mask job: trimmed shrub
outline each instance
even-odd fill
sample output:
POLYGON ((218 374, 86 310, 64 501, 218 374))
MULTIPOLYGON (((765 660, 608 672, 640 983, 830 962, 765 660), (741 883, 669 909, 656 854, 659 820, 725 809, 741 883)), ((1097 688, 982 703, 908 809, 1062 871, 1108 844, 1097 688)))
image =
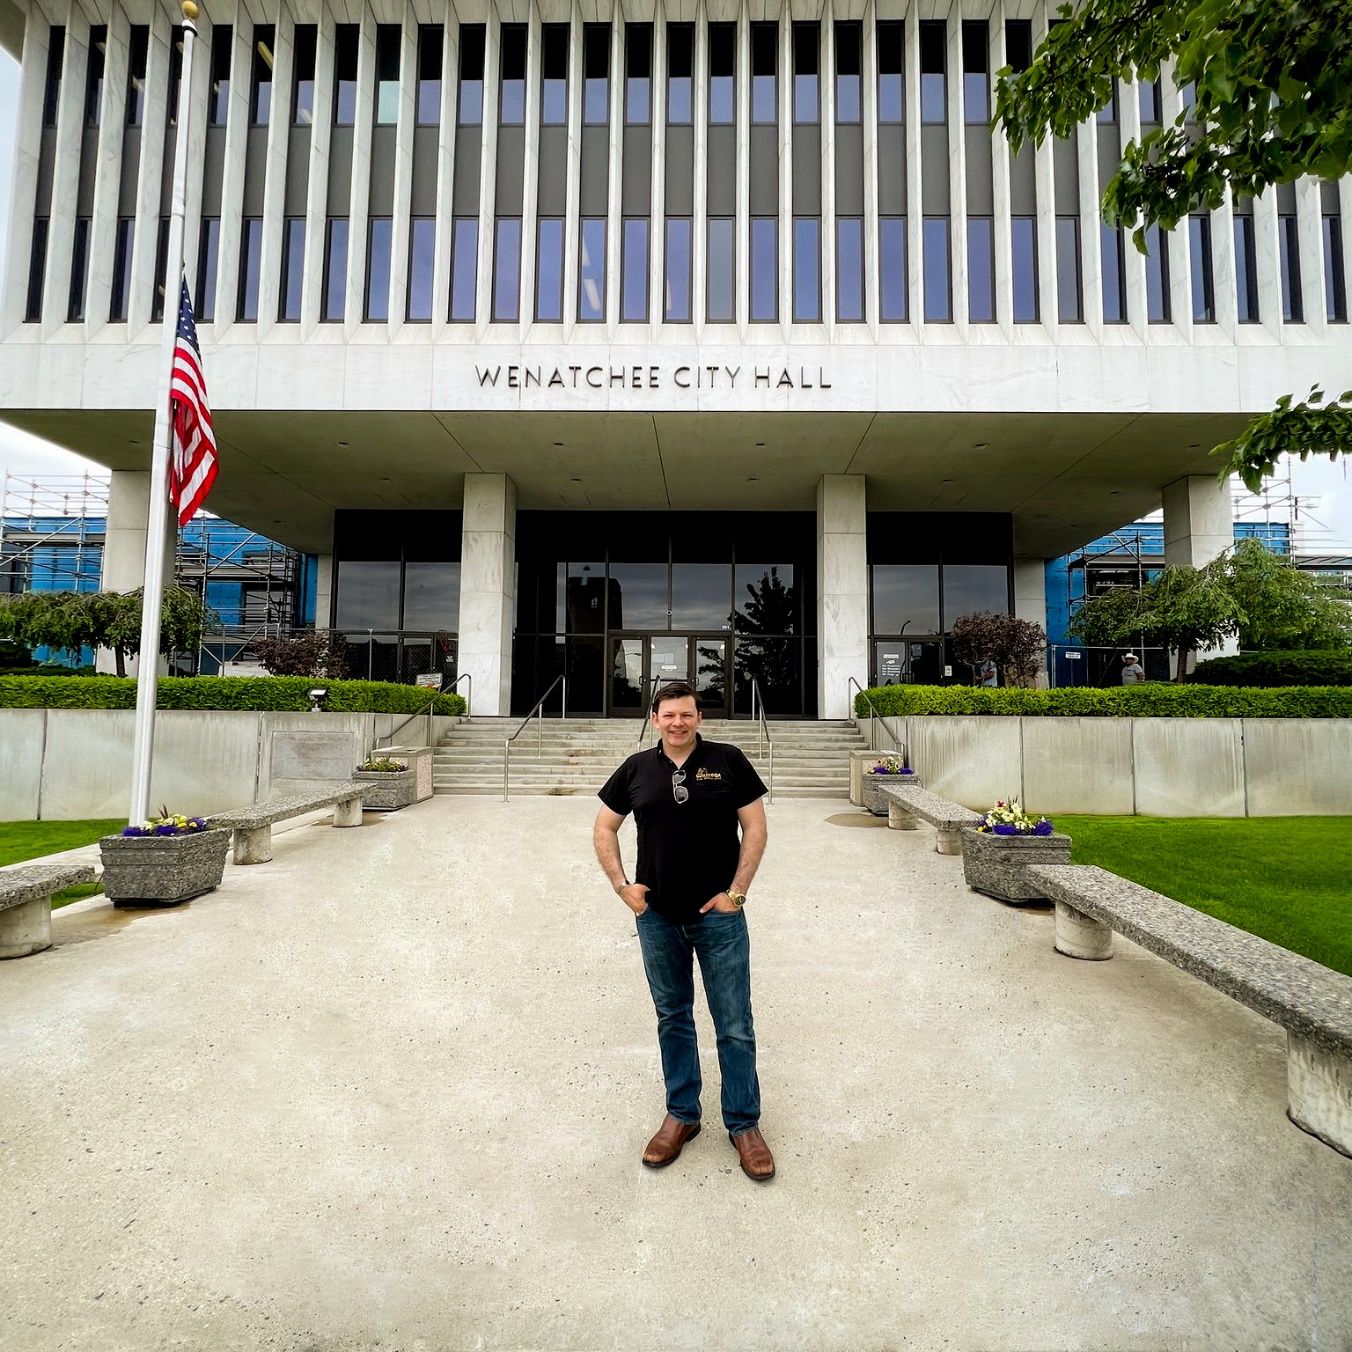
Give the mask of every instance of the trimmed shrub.
MULTIPOLYGON (((157 690, 157 709, 167 710, 307 711, 310 707, 308 691, 317 686, 314 677, 197 677, 193 678, 159 678, 157 690)), ((0 677, 0 707, 47 708, 127 709, 136 707, 136 681, 108 676, 80 677, 0 677)), ((326 712, 418 713, 425 710, 431 692, 415 686, 394 683, 342 680, 322 682, 329 695, 322 704, 326 712)), ((457 694, 438 695, 432 712, 442 715, 464 715, 465 699, 457 694)))
POLYGON ((1268 651, 1220 657, 1201 662, 1188 678, 1190 682, 1222 686, 1273 687, 1309 686, 1352 686, 1352 650, 1309 650, 1305 651, 1268 651))
MULTIPOLYGON (((1352 689, 1335 687, 1244 688, 1190 684, 1144 683, 1133 686, 1104 688, 1082 687, 1036 690, 949 686, 896 685, 872 689, 866 692, 881 715, 911 716, 970 715, 1027 716, 1352 718, 1352 689)), ((868 709, 862 696, 855 696, 855 716, 868 717, 868 709)))

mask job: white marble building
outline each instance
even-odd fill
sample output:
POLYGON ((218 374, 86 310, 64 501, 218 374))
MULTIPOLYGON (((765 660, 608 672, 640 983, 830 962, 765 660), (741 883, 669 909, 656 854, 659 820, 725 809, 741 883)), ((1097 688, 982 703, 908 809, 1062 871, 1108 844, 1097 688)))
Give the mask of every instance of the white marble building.
MULTIPOLYGON (((374 645, 408 677, 405 635, 447 634, 483 713, 528 707, 558 672, 572 677, 571 712, 633 713, 635 688, 656 674, 699 676, 713 709, 744 714, 750 673, 776 712, 842 716, 851 682, 941 674, 946 630, 964 608, 1006 607, 1041 618, 1042 562, 1164 503, 1170 559, 1203 562, 1229 542, 1229 500, 1207 451, 1280 394, 1332 378, 1351 354, 1344 265, 1352 216, 1350 185, 1304 181, 1193 219, 1142 256, 1099 219, 1098 194, 1128 138, 1184 106, 1167 74, 1155 90, 1126 86, 1075 138, 1014 156, 988 125, 993 70, 1027 60, 1053 10, 1042 2, 608 5, 219 0, 204 7, 192 76, 186 260, 223 456, 214 509, 321 558, 318 619, 374 645)), ((0 40, 23 61, 14 204, 0 305, 0 414, 115 470, 113 526, 133 542, 144 501, 158 354, 175 57, 173 11, 150 0, 0 0, 0 40)), ((137 549, 108 552, 108 586, 135 586, 137 549)))

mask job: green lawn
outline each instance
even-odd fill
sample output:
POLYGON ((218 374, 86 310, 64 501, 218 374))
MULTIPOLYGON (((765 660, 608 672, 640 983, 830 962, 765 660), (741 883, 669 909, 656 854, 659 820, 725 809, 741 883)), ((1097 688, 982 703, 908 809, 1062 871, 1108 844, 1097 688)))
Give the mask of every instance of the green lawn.
MULTIPOLYGON (((12 864, 92 843, 102 836, 118 831, 126 824, 125 818, 65 821, 20 821, 0 822, 0 866, 12 864)), ((67 889, 53 897, 53 909, 101 891, 101 884, 89 883, 67 889)))
POLYGON ((1073 862, 1096 864, 1346 974, 1352 975, 1352 817, 1319 817, 1204 819, 1057 815, 1056 826, 1073 836, 1073 862))

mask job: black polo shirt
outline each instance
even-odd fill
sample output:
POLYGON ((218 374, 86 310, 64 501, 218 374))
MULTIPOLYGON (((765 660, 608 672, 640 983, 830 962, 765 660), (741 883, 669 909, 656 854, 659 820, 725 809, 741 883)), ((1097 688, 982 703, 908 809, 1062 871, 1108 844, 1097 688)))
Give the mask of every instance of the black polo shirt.
POLYGON ((680 922, 696 918, 702 906, 732 883, 741 850, 737 811, 764 795, 767 788, 740 748, 731 744, 707 741, 697 734, 696 746, 682 766, 689 797, 684 803, 676 803, 672 776, 678 768, 666 755, 661 744, 628 757, 598 792, 602 803, 621 816, 634 812, 638 838, 638 855, 633 881, 649 886, 648 903, 666 917, 680 922))

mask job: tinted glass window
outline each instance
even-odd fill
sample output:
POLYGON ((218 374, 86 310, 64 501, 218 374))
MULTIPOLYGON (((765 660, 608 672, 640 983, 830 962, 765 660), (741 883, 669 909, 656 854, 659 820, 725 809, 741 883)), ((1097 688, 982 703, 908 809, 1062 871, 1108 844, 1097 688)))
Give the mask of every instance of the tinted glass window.
POLYGON ((392 242, 392 220, 388 217, 372 217, 369 221, 367 281, 365 317, 368 321, 380 322, 388 319, 391 250, 392 242))
POLYGON ((627 123, 637 125, 648 124, 651 118, 652 26, 644 23, 630 23, 625 25, 625 115, 627 123))
POLYGON ((673 23, 667 26, 667 54, 668 68, 666 120, 670 124, 689 124, 693 116, 693 54, 694 32, 692 25, 673 23))
POLYGON ((1341 215, 1329 213, 1323 216, 1324 266, 1326 315, 1329 322, 1344 323, 1348 320, 1347 294, 1341 220, 1341 215))
POLYGON ((302 216, 285 219, 283 229, 282 274, 279 301, 279 321, 294 322, 300 320, 304 256, 305 220, 302 216))
POLYGON ((877 24, 877 53, 879 76, 878 105, 878 118, 880 123, 901 123, 904 119, 904 24, 899 21, 884 21, 877 24))
POLYGON ((524 123, 527 52, 527 29, 523 24, 504 24, 501 28, 501 80, 499 121, 503 125, 516 125, 524 123))
POLYGON ((732 124, 735 119, 735 57, 736 25, 729 23, 710 23, 709 31, 709 123, 714 124, 732 124))
POLYGON ((420 125, 437 125, 440 120, 441 107, 444 31, 442 25, 420 25, 418 35, 418 74, 415 105, 416 122, 420 125))
POLYGON ((706 319, 711 322, 731 322, 735 319, 734 288, 735 269, 734 226, 733 218, 710 218, 708 222, 707 254, 707 306, 706 319))
POLYGON ((879 255, 880 287, 880 318, 885 322, 905 322, 908 318, 908 275, 906 217, 883 217, 880 222, 880 251, 879 255))
POLYGON ((962 44, 964 121, 969 124, 984 124, 990 119, 989 94, 989 72, 987 23, 983 20, 963 21, 961 32, 962 44))
POLYGON ((458 631, 460 575, 460 563, 451 561, 407 561, 404 566, 404 602, 402 627, 407 630, 458 631))
POLYGON ((581 221, 580 238, 578 319, 585 322, 597 322, 605 319, 605 245, 606 223, 605 218, 585 218, 581 221))
POLYGON ((195 314, 199 322, 213 321, 216 301, 217 258, 219 239, 219 217, 204 217, 202 221, 199 249, 195 314))
POLYGON ((560 322, 563 316, 563 273, 564 223, 561 218, 542 218, 537 222, 536 319, 546 322, 560 322))
POLYGON ((1278 229, 1283 308, 1283 318, 1285 322, 1303 322, 1303 306, 1298 222, 1296 216, 1284 214, 1278 217, 1278 229))
POLYGON ((250 104, 250 122, 254 125, 267 125, 270 121, 272 99, 275 34, 273 25, 256 25, 253 31, 253 44, 250 104))
POLYGON ((1058 320, 1063 323, 1083 322, 1080 238, 1080 224, 1078 216, 1058 216, 1056 222, 1058 320))
POLYGON ((1237 303, 1237 316, 1240 323, 1256 323, 1260 320, 1254 242, 1254 223, 1251 215, 1236 215, 1234 219, 1234 237, 1237 303))
POLYGON ((861 119, 861 75, 862 67, 861 40, 861 25, 856 22, 839 21, 835 25, 835 78, 836 82, 835 113, 837 122, 843 124, 858 123, 861 119))
POLYGON ((863 316, 863 220, 857 217, 837 218, 837 319, 842 322, 862 322, 863 316))
POLYGON ((292 108, 292 123, 298 125, 309 125, 313 124, 315 92, 315 76, 317 49, 317 29, 315 24, 297 24, 294 30, 293 50, 294 54, 294 78, 292 108))
POLYGON ((758 22, 751 25, 751 119, 753 123, 771 124, 777 122, 776 89, 778 24, 758 22))
POLYGON ((793 319, 798 322, 819 322, 821 318, 820 283, 820 219, 813 217, 799 217, 794 220, 793 297, 793 319))
POLYGON ((565 125, 567 121, 567 86, 569 43, 569 32, 567 24, 547 24, 542 27, 542 92, 541 119, 543 125, 565 125))
POLYGON ((85 105, 85 121, 87 126, 97 127, 100 123, 107 40, 107 26, 95 25, 89 29, 89 46, 86 70, 85 105))
POLYGON ((919 25, 921 89, 921 122, 936 124, 946 122, 946 25, 944 20, 923 20, 919 25))
POLYGON ((41 319, 43 287, 44 289, 49 222, 48 217, 39 217, 34 220, 25 311, 25 322, 37 322, 41 319))
POLYGON ((1169 272, 1166 237, 1157 225, 1146 230, 1146 240, 1148 251, 1145 262, 1147 297, 1147 318, 1150 323, 1170 322, 1169 272))
POLYGON ((621 310, 620 317, 622 322, 645 322, 648 316, 648 278, 649 222, 647 217, 626 218, 623 223, 623 240, 621 310))
POLYGON ((463 125, 478 125, 482 123, 485 40, 484 25, 462 25, 460 32, 460 65, 458 86, 457 113, 458 122, 463 125))
POLYGON ((1214 288, 1210 226, 1210 217, 1195 214, 1188 219, 1193 318, 1195 322, 1204 323, 1215 322, 1214 288))
POLYGON ((452 281, 449 318, 454 322, 472 322, 476 315, 478 221, 477 217, 462 217, 454 219, 452 235, 452 281))
POLYGON ((1124 276, 1123 241, 1121 229, 1102 222, 1100 235, 1103 319, 1105 323, 1123 323, 1127 321, 1124 276))
POLYGON ((131 216, 118 219, 115 233, 113 271, 110 305, 110 322, 122 322, 127 319, 130 293, 130 281, 135 221, 131 216))
POLYGON ((777 248, 778 220, 772 217, 752 218, 750 225, 750 317, 753 322, 772 322, 778 318, 778 269, 777 248))
POLYGON ((1036 219, 1030 216, 1014 216, 1011 221, 1012 237, 1013 291, 1013 317, 1015 323, 1034 323, 1039 319, 1037 260, 1036 219))
POLYGON ((924 313, 926 321, 946 322, 952 319, 948 218, 927 216, 923 223, 924 313))
POLYGON ((692 265, 692 221, 688 218, 669 218, 666 223, 666 241, 664 255, 664 319, 668 322, 687 323, 691 321, 692 265))
POLYGON ((818 23, 793 23, 792 32, 794 68, 793 119, 795 123, 811 124, 819 121, 819 58, 820 36, 818 23))
POLYGON ((937 565, 876 565, 871 566, 872 588, 873 634, 930 634, 939 632, 939 570, 937 565))
POLYGON ((60 101, 60 94, 64 57, 65 27, 60 25, 53 25, 49 31, 49 41, 45 76, 43 110, 43 125, 50 128, 56 125, 60 101))
POLYGON ((1009 573, 1006 567, 998 565, 944 564, 943 569, 943 610, 945 631, 950 630, 955 620, 963 616, 980 612, 1009 613, 1009 573))
POLYGON ((335 31, 335 49, 334 53, 335 73, 333 120, 335 125, 351 126, 355 120, 357 88, 359 37, 359 26, 354 24, 338 24, 335 31))
POLYGON ((237 318, 245 322, 256 322, 258 315, 258 303, 260 282, 262 223, 261 218, 243 218, 242 229, 237 318))
POLYGON ((400 576, 401 566, 399 561, 355 561, 344 559, 338 564, 335 622, 337 628, 391 630, 399 628, 400 576))
POLYGON ((126 102, 126 123, 130 126, 140 126, 144 117, 147 55, 149 30, 147 25, 131 25, 129 39, 127 97, 126 102))
MULTIPOLYGON (((993 223, 990 217, 972 217, 967 223, 968 320, 973 323, 993 323, 995 319, 994 283, 993 223)), ((927 299, 929 285, 927 260, 927 299)))
POLYGON ((435 244, 436 226, 435 217, 413 217, 410 223, 408 289, 406 314, 410 322, 429 322, 433 314, 433 275, 435 264, 435 244))
POLYGON ((521 221, 516 217, 498 219, 496 227, 495 262, 493 304, 493 319, 499 321, 511 322, 519 319, 520 301, 521 221))
POLYGON ((605 124, 609 119, 609 97, 610 29, 609 24, 585 24, 583 30, 584 45, 583 56, 584 60, 583 121, 589 124, 605 124))
POLYGON ((325 321, 341 321, 345 313, 348 248, 348 218, 330 218, 326 225, 326 242, 321 319, 325 321))

